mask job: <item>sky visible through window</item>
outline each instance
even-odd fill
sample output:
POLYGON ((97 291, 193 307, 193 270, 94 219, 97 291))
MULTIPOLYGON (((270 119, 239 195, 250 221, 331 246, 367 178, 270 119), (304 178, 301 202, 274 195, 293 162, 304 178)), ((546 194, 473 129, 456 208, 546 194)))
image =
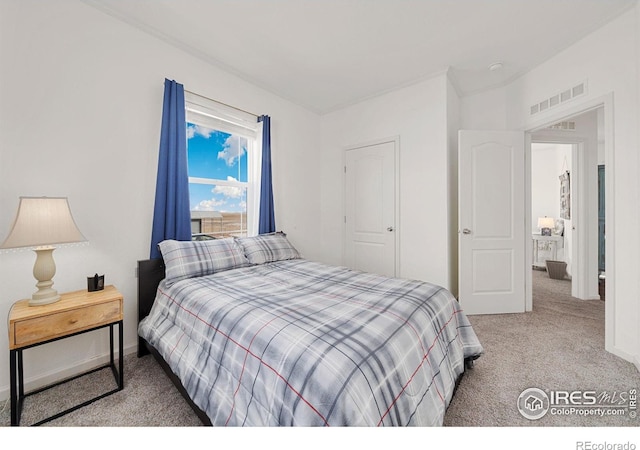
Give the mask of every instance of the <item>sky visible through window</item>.
POLYGON ((190 177, 194 177, 220 181, 215 184, 190 183, 189 187, 190 197, 190 210, 195 211, 246 212, 246 188, 232 183, 248 181, 247 162, 247 148, 248 142, 246 138, 188 123, 187 127, 188 149, 188 171, 190 177))

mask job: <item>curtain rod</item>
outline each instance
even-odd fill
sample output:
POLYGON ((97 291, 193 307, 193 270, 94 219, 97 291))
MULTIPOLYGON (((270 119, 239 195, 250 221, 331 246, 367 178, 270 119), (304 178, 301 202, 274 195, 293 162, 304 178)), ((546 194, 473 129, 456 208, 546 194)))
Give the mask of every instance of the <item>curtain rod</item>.
POLYGON ((205 99, 225 106, 242 112, 253 116, 257 118, 261 117, 260 116, 251 112, 236 107, 217 100, 213 99, 210 98, 197 93, 184 89, 184 92, 200 97, 205 99))

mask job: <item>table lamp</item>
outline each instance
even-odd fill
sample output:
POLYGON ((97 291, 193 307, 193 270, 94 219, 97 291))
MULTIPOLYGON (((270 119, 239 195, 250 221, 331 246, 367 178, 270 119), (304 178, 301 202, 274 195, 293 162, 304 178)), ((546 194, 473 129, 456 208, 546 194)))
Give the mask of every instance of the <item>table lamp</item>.
POLYGON ((9 235, 2 244, 0 248, 11 248, 32 247, 37 256, 33 269, 33 275, 39 281, 35 284, 38 289, 33 295, 29 302, 30 306, 44 305, 56 302, 61 297, 53 287, 52 279, 56 271, 55 263, 53 258, 54 244, 80 242, 86 240, 77 227, 71 213, 67 197, 20 197, 20 201, 17 214, 9 235))
POLYGON ((538 218, 538 227, 541 231, 541 235, 546 236, 551 236, 551 231, 555 226, 555 220, 552 218, 548 217, 544 216, 546 217, 542 217, 538 218))

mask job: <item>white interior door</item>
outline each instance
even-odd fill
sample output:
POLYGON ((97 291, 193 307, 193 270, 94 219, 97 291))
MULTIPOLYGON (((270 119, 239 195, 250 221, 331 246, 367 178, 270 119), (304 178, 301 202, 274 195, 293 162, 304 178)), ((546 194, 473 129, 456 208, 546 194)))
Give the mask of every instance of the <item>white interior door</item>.
POLYGON ((387 141, 346 150, 345 165, 345 263, 347 267, 388 276, 396 276, 397 249, 396 198, 397 141, 387 141))
POLYGON ((487 314, 525 312, 525 194, 524 133, 505 131, 464 131, 459 131, 459 298, 462 308, 469 314, 487 314))

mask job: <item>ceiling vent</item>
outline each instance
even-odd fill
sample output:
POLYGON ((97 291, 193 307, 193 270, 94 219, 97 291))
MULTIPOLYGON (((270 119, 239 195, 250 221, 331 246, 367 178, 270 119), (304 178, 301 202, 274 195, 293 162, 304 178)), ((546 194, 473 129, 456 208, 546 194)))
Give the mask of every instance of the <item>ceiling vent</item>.
POLYGON ((530 106, 530 115, 534 115, 545 111, 583 95, 587 92, 586 86, 587 88, 586 82, 582 82, 582 83, 562 91, 533 105, 530 106))

